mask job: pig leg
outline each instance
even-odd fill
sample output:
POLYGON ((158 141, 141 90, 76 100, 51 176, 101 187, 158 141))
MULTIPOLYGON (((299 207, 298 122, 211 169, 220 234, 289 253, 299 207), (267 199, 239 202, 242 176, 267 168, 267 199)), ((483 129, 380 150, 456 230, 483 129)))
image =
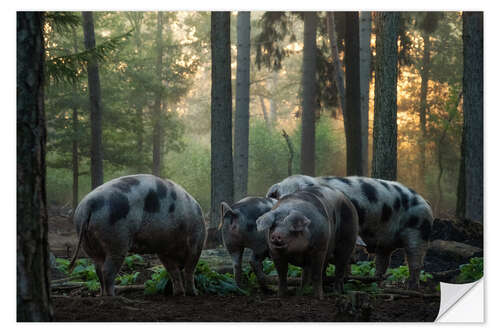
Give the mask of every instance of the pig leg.
POLYGON ((391 250, 382 249, 378 249, 376 253, 375 261, 375 265, 376 269, 375 276, 379 281, 382 281, 387 270, 389 266, 392 252, 391 250))
POLYGON ((104 285, 105 285, 103 273, 102 271, 103 267, 103 261, 98 259, 99 260, 94 260, 94 264, 96 272, 97 275, 100 283, 100 296, 104 296, 105 294, 105 290, 104 285))
POLYGON ((172 280, 173 296, 178 296, 182 295, 183 296, 185 295, 185 291, 182 277, 181 272, 177 263, 176 263, 165 255, 158 255, 160 260, 168 272, 172 280))
POLYGON ((324 298, 323 293, 323 284, 322 286, 323 278, 324 260, 324 256, 319 257, 321 258, 315 258, 311 260, 310 273, 315 296, 321 300, 324 298))
POLYGON ((423 262, 425 250, 425 246, 415 246, 417 247, 406 248, 405 250, 410 274, 408 284, 408 288, 415 290, 419 288, 420 272, 423 266, 423 262))
POLYGON ((303 289, 308 285, 311 283, 311 270, 309 266, 304 266, 302 270, 301 284, 301 288, 303 289))
POLYGON ((198 259, 197 257, 196 260, 189 260, 186 264, 185 268, 184 269, 184 275, 185 287, 186 295, 193 296, 199 295, 198 294, 198 292, 195 286, 194 279, 194 273, 198 259))
POLYGON ((250 259, 250 264, 254 273, 255 273, 257 280, 261 290, 264 291, 269 291, 269 289, 266 284, 267 284, 267 280, 266 276, 263 271, 262 262, 265 258, 265 255, 257 255, 254 251, 250 259))
POLYGON ((278 296, 281 297, 286 297, 287 295, 287 280, 288 266, 288 262, 285 260, 274 260, 275 266, 277 270, 279 278, 279 287, 278 296))
POLYGON ((114 296, 114 282, 115 278, 121 267, 126 256, 122 254, 117 255, 107 255, 104 262, 102 269, 102 278, 104 282, 104 294, 107 296, 114 296))
POLYGON ((229 253, 232 259, 233 271, 235 281, 238 286, 241 287, 241 283, 242 263, 242 257, 244 248, 240 248, 233 250, 229 253))

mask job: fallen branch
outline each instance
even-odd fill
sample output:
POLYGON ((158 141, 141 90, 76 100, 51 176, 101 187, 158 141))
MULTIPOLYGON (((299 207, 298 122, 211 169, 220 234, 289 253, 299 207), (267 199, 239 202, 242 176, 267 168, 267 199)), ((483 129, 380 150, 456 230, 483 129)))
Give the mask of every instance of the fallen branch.
POLYGON ((418 291, 390 288, 383 288, 382 291, 389 294, 394 294, 405 295, 415 297, 432 298, 436 297, 440 297, 440 293, 432 294, 426 294, 418 291))

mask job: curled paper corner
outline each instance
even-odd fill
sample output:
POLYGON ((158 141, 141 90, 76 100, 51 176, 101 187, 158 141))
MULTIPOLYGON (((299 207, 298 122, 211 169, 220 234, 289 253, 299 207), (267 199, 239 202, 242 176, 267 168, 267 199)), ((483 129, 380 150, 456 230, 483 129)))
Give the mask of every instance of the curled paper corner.
POLYGON ((479 323, 484 322, 484 281, 483 278, 475 282, 466 284, 458 284, 440 283, 441 296, 440 301, 440 309, 435 321, 436 322, 448 322, 452 323, 469 322, 479 323))

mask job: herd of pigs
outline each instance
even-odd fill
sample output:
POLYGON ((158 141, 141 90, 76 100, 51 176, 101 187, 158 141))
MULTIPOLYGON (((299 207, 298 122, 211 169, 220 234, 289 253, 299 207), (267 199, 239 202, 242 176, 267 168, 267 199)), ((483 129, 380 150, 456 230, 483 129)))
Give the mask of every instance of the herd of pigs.
MULTIPOLYGON (((391 254, 395 249, 404 248, 410 273, 408 288, 419 289, 419 277, 431 232, 434 217, 429 203, 413 190, 397 182, 356 176, 344 177, 311 177, 303 175, 293 175, 270 187, 265 197, 246 197, 231 205, 221 201, 221 221, 219 226, 225 246, 232 258, 235 282, 241 285, 242 257, 245 247, 252 251, 250 264, 262 289, 266 289, 266 277, 262 269, 262 261, 268 257, 273 259, 279 278, 279 297, 286 296, 288 263, 302 267, 302 289, 312 283, 315 296, 323 299, 323 279, 329 262, 335 265, 334 288, 342 294, 344 280, 356 243, 363 244, 368 252, 376 255, 376 277, 382 280, 390 261, 391 254)), ((74 212, 74 221, 80 240, 69 268, 74 266, 80 247, 92 258, 101 286, 101 295, 114 295, 114 281, 128 252, 156 254, 169 273, 172 281, 174 295, 197 295, 193 276, 206 238, 206 229, 202 211, 198 202, 177 183, 151 175, 142 174, 120 177, 101 185, 85 196, 74 212)))

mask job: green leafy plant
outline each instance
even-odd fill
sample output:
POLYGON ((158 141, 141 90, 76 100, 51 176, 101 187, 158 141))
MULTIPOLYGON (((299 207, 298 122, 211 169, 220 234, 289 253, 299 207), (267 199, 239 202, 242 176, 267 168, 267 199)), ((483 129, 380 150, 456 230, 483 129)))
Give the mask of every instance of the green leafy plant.
MULTIPOLYGON (((221 274, 211 269, 207 262, 200 260, 196 268, 195 275, 195 284, 198 290, 202 294, 210 294, 225 295, 229 294, 248 295, 248 292, 238 287, 230 273, 221 274)), ((151 268, 154 272, 150 280, 146 281, 145 286, 145 294, 151 295, 152 294, 163 293, 170 278, 167 271, 162 266, 158 266, 151 268)))
POLYGON ((483 276, 483 257, 474 257, 476 258, 471 258, 467 264, 460 265, 459 270, 460 268, 460 274, 457 276, 456 281, 458 283, 468 283, 476 281, 483 276))
POLYGON ((163 293, 168 282, 170 277, 167 271, 161 266, 155 266, 150 269, 153 273, 151 279, 147 280, 144 285, 145 285, 145 294, 150 295, 159 293, 163 293))
POLYGON ((360 261, 355 264, 351 265, 351 271, 352 275, 366 277, 373 277, 375 274, 375 263, 372 261, 360 261))
POLYGON ((95 270, 94 265, 90 263, 90 260, 86 259, 79 259, 76 261, 76 265, 72 272, 70 276, 76 279, 80 279, 84 281, 96 280, 97 281, 98 279, 97 274, 95 270))
POLYGON ((129 285, 135 283, 136 280, 140 273, 141 272, 132 272, 134 273, 127 274, 123 274, 116 277, 115 281, 121 285, 129 285))
POLYGON ((329 264, 326 271, 326 275, 330 277, 335 275, 335 265, 331 264, 329 264))
POLYGON ((70 262, 69 260, 61 258, 56 258, 56 268, 61 272, 66 274, 68 273, 68 269, 70 262))
MULTIPOLYGON (((397 268, 388 269, 389 276, 386 280, 393 282, 398 282, 403 283, 407 281, 409 277, 409 271, 408 266, 404 265, 406 266, 401 266, 397 268)), ((420 281, 427 282, 428 279, 432 279, 433 278, 432 274, 425 272, 422 270, 420 273, 420 278, 419 276, 420 281)))
POLYGON ((135 255, 127 256, 124 261, 124 262, 126 266, 130 269, 132 269, 138 265, 143 265, 145 262, 143 257, 137 254, 133 254, 135 255))

